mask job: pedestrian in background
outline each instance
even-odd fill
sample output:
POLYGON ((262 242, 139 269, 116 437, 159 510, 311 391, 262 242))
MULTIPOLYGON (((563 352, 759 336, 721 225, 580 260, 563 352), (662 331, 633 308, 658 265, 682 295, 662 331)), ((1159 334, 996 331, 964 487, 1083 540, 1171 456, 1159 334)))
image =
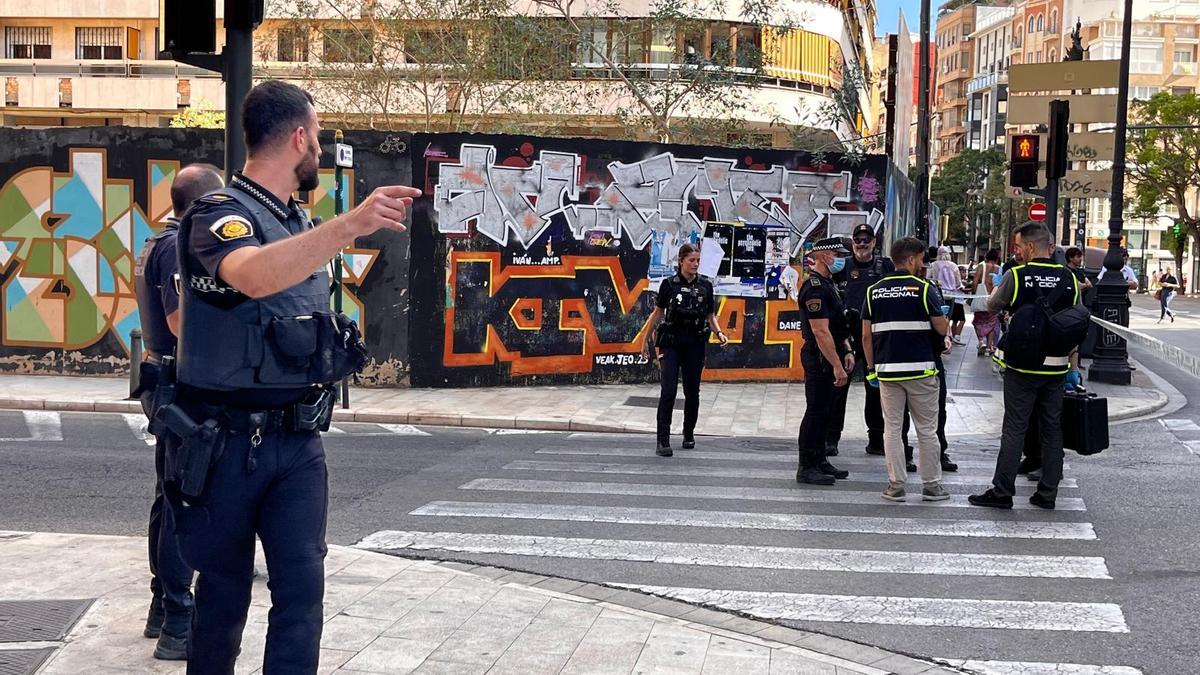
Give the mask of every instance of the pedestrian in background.
POLYGON ((148 548, 152 599, 142 635, 157 639, 153 656, 162 660, 185 660, 193 608, 192 584, 193 570, 183 559, 175 532, 175 520, 171 507, 164 497, 163 480, 165 444, 162 431, 155 422, 155 393, 163 367, 172 370, 180 324, 179 295, 176 278, 178 269, 177 242, 179 219, 197 199, 224 186, 220 170, 209 164, 192 164, 178 171, 171 185, 172 215, 162 230, 147 240, 134 267, 135 288, 145 349, 137 394, 147 417, 149 429, 155 432, 155 487, 148 528, 148 548))
POLYGON ((1160 318, 1158 324, 1162 322, 1164 318, 1169 317, 1171 322, 1174 322, 1175 316, 1170 307, 1172 301, 1179 286, 1179 282, 1173 273, 1173 267, 1168 267, 1164 274, 1159 278, 1160 290, 1158 291, 1160 303, 1160 318))
MULTIPOLYGON (((1129 254, 1127 250, 1123 250, 1122 255, 1122 261, 1123 265, 1120 273, 1124 279, 1130 291, 1136 291, 1139 285, 1136 274, 1129 263, 1129 254)), ((1107 272, 1107 268, 1102 268, 1097 279, 1103 279, 1107 272)))
POLYGON ((937 251, 937 259, 929 267, 929 280, 937 285, 942 295, 951 304, 951 312, 949 318, 951 326, 950 331, 952 341, 956 344, 965 344, 960 340, 961 333, 965 325, 965 311, 962 299, 958 297, 963 288, 961 270, 951 259, 951 252, 948 247, 942 246, 937 251))
POLYGON ((907 470, 901 433, 906 406, 915 426, 918 442, 918 463, 923 484, 922 499, 926 501, 943 501, 950 497, 942 486, 941 452, 937 435, 940 386, 936 353, 940 352, 950 325, 941 308, 942 298, 930 282, 919 277, 925 246, 920 240, 909 237, 896 241, 891 248, 891 256, 897 270, 869 288, 862 318, 862 338, 870 378, 878 383, 885 422, 884 442, 889 482, 881 497, 887 500, 900 502, 906 499, 907 470))
MULTIPOLYGON (((977 338, 977 356, 989 355, 993 353, 998 340, 1000 320, 997 314, 988 310, 986 296, 971 300, 974 309, 972 322, 977 338)), ((986 253, 981 264, 976 267, 974 279, 974 295, 989 296, 995 286, 996 275, 999 271, 999 250, 993 249, 986 253)))
MULTIPOLYGON (((710 331, 716 334, 722 346, 728 344, 728 338, 720 329, 715 316, 714 290, 711 282, 699 275, 700 251, 689 243, 679 248, 677 273, 661 282, 654 309, 643 329, 645 335, 655 334, 654 362, 661 370, 661 387, 657 413, 657 435, 656 454, 665 457, 673 456, 670 434, 674 406, 681 372, 685 398, 682 448, 687 449, 695 448, 694 431, 698 418, 700 385, 710 331)), ((649 356, 649 341, 643 347, 643 354, 649 356)))
POLYGON ((841 298, 831 276, 845 267, 845 256, 851 255, 840 237, 830 237, 819 241, 811 248, 809 274, 801 286, 799 298, 804 344, 801 350, 801 359, 805 372, 806 409, 798 434, 799 463, 796 478, 797 482, 819 485, 833 485, 836 479, 846 479, 850 472, 838 469, 828 461, 825 449, 833 402, 837 394, 834 389, 849 387, 849 373, 854 369, 854 356, 849 339, 849 330, 841 298))

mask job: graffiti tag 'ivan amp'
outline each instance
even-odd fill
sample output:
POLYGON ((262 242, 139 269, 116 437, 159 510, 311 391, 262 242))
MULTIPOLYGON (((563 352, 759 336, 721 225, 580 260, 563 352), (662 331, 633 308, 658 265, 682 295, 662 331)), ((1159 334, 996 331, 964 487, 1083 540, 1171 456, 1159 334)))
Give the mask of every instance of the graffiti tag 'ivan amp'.
MULTIPOLYGON (((883 180, 870 172, 793 170, 777 164, 741 169, 737 160, 722 158, 684 159, 665 152, 637 162, 610 162, 605 171, 589 173, 583 155, 545 150, 523 167, 497 163, 497 151, 493 146, 464 143, 458 158, 440 163, 432 197, 438 232, 447 237, 443 368, 499 367, 511 377, 574 374, 609 382, 605 372, 645 378, 642 327, 655 302, 648 254, 655 241, 699 241, 707 224, 716 221, 786 230, 787 249, 797 255, 810 237, 848 233, 859 223, 882 224, 883 180)), ((717 315, 732 343, 727 349, 710 349, 706 380, 792 379, 802 377, 800 318, 793 296, 767 291, 763 297, 720 297, 717 315)))

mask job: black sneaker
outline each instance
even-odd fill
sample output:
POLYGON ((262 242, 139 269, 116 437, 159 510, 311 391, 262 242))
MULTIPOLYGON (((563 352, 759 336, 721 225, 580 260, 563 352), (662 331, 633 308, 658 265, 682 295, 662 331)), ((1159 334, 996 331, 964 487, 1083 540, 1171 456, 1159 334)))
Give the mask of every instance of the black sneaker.
POLYGON ((942 472, 957 472, 958 468, 958 465, 950 460, 948 454, 943 453, 940 459, 942 472))
POLYGON ((866 454, 870 455, 879 456, 884 456, 885 454, 884 450, 882 445, 872 445, 868 444, 865 449, 866 454))
POLYGON ((681 445, 682 449, 694 449, 696 444, 694 438, 689 437, 685 437, 681 445))
POLYGON ((1037 464, 1029 461, 1026 457, 1020 463, 1017 470, 1017 475, 1025 475, 1040 468, 1037 464))
POLYGON ((849 476, 849 472, 846 470, 842 470, 837 468, 827 461, 822 461, 817 467, 821 472, 836 479, 844 479, 849 476))
POLYGON ((161 660, 183 661, 187 660, 187 655, 188 637, 186 633, 181 636, 173 636, 166 632, 162 632, 158 639, 157 645, 153 654, 154 658, 161 660))
POLYGON ((1040 468, 1029 472, 1026 475, 1026 479, 1031 482, 1039 482, 1042 476, 1042 471, 1040 468))
POLYGON ((828 486, 835 485, 835 477, 825 474, 821 469, 813 467, 799 471, 796 476, 796 482, 801 483, 828 486))
POLYGON ((1055 509, 1055 500, 1043 497, 1040 493, 1034 493, 1029 500, 1030 504, 1046 510, 1051 510, 1055 509))
POLYGON ((839 453, 838 445, 834 444, 827 444, 825 448, 825 456, 837 456, 839 453))
POLYGON ((995 493, 993 489, 990 489, 981 494, 968 496, 969 503, 976 506, 988 507, 1009 510, 1013 507, 1012 497, 999 495, 995 493))
POLYGON ((160 636, 163 623, 165 619, 165 612, 163 608, 161 598, 154 598, 151 603, 148 613, 143 633, 144 637, 149 638, 157 638, 160 636))
POLYGON ((910 460, 906 460, 906 471, 909 473, 914 473, 918 472, 918 467, 914 462, 910 460))
POLYGON ((669 457, 673 456, 673 451, 669 443, 670 442, 658 442, 656 448, 656 455, 664 457, 669 457))

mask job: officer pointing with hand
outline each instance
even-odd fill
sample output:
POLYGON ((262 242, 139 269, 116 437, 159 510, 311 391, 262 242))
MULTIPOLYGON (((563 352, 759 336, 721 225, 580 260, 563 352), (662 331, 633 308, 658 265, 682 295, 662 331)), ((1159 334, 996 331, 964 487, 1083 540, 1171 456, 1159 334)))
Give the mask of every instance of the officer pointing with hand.
POLYGON ((336 396, 333 383, 364 366, 367 354, 355 323, 330 309, 329 259, 357 238, 386 228, 400 233, 418 189, 404 186, 381 186, 351 212, 314 228, 291 194, 317 188, 321 130, 310 94, 283 81, 267 81, 253 88, 244 101, 243 118, 249 160, 228 186, 200 199, 179 225, 182 321, 175 402, 158 409, 155 420, 171 432, 163 478, 174 508, 183 556, 199 572, 188 673, 232 673, 250 601, 256 534, 266 554, 271 600, 263 672, 313 673, 317 670, 322 622, 328 472, 319 432, 328 429, 336 396))

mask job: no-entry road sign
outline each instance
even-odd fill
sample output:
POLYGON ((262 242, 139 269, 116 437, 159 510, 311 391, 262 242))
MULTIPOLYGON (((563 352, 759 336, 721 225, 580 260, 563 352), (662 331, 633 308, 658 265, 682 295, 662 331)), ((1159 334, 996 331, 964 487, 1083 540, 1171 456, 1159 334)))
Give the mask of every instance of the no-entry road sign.
POLYGON ((1031 220, 1040 222, 1045 220, 1047 214, 1045 204, 1041 203, 1033 203, 1028 209, 1028 216, 1031 220))

